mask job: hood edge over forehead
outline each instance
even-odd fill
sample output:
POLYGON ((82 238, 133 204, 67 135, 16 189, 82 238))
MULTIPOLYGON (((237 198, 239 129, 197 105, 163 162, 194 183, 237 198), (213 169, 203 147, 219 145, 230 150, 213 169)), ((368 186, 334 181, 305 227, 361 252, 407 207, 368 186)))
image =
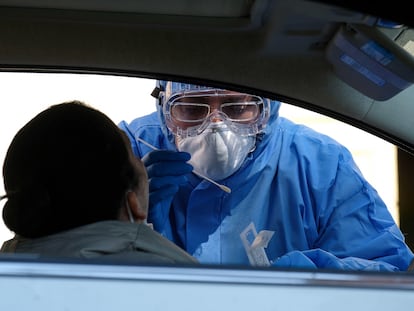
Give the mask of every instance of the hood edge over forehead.
MULTIPOLYGON (((175 145, 174 141, 175 137, 173 133, 167 128, 164 115, 162 110, 162 105, 166 99, 164 96, 167 97, 165 93, 168 82, 171 82, 172 91, 170 95, 175 93, 179 91, 193 91, 212 90, 216 89, 221 90, 223 89, 217 88, 204 86, 192 84, 177 82, 173 82, 164 80, 156 80, 156 89, 158 94, 154 95, 156 98, 156 108, 162 129, 163 132, 170 142, 175 145)), ((264 128, 262 132, 268 135, 269 131, 268 127, 269 128, 277 119, 279 115, 279 110, 281 105, 280 101, 274 100, 270 100, 270 115, 267 124, 264 128)), ((263 98, 265 97, 259 96, 263 98)))

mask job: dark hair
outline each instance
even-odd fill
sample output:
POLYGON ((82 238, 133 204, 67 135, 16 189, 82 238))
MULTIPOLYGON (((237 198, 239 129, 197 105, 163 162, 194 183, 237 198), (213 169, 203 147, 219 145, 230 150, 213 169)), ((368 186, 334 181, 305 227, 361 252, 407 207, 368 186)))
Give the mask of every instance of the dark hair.
POLYGON ((78 101, 73 101, 52 106, 40 113, 19 130, 10 145, 4 161, 3 172, 7 201, 3 210, 3 220, 8 228, 21 236, 31 238, 39 237, 98 221, 117 219, 121 205, 128 190, 136 188, 139 182, 139 177, 131 159, 130 148, 121 131, 106 115, 78 101))

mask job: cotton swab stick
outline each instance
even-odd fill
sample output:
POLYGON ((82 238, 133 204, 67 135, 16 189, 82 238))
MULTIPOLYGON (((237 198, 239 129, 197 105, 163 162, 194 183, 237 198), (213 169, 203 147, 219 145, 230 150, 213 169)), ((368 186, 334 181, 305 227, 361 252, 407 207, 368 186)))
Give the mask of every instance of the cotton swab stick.
MULTIPOLYGON (((220 184, 213 180, 205 176, 198 172, 193 170, 193 173, 198 176, 204 179, 217 186, 221 189, 227 193, 231 193, 231 189, 228 187, 224 185, 220 184)), ((136 137, 136 139, 150 148, 154 150, 161 150, 147 142, 141 138, 140 137, 136 137)))

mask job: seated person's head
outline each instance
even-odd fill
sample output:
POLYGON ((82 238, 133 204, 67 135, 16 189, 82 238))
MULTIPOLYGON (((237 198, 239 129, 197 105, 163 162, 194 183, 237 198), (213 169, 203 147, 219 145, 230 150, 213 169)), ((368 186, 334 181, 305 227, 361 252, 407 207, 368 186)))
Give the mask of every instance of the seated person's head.
POLYGON ((134 157, 128 140, 123 132, 104 114, 79 102, 71 102, 53 106, 40 113, 19 130, 9 147, 4 163, 3 170, 6 202, 3 211, 3 219, 7 227, 18 235, 29 238, 39 237, 99 221, 109 220, 146 221, 148 202, 148 192, 147 175, 142 163, 134 157))

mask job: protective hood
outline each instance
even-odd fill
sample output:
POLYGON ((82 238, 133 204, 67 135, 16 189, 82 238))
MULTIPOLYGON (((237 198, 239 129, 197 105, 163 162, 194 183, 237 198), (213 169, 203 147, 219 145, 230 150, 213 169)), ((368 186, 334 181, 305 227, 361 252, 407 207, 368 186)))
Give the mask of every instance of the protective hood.
MULTIPOLYGON (((168 141, 175 146, 175 137, 173 133, 168 129, 163 111, 162 106, 164 99, 166 87, 168 81, 160 80, 156 80, 156 87, 152 95, 156 98, 156 107, 162 130, 165 136, 168 137, 168 141)), ((280 101, 270 100, 270 110, 269 117, 265 127, 264 125, 260 132, 266 134, 270 132, 272 127, 272 124, 275 123, 279 115, 280 101)), ((174 93, 174 90, 189 91, 189 92, 194 91, 204 90, 215 89, 215 88, 182 83, 177 82, 173 82, 171 87, 174 93)), ((170 94, 166 94, 167 97, 170 94)))

